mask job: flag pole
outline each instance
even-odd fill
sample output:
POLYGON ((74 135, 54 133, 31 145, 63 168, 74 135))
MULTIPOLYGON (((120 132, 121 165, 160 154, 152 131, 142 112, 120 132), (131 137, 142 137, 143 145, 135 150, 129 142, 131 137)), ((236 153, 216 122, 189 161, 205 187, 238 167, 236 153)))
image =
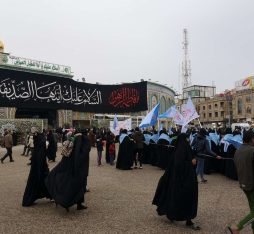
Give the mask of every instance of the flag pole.
POLYGON ((200 128, 202 128, 201 121, 200 123, 200 118, 198 118, 198 123, 199 121, 200 128))

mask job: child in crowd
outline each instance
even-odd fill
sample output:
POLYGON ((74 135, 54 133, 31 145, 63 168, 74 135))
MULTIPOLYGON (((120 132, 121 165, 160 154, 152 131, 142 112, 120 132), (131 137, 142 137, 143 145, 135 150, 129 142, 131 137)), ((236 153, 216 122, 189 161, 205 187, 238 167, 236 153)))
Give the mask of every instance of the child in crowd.
POLYGON ((97 165, 100 166, 102 165, 101 160, 102 158, 103 144, 102 138, 98 138, 96 141, 97 151, 98 154, 97 159, 97 165))
POLYGON ((115 146, 114 142, 111 142, 109 146, 109 151, 110 161, 110 165, 114 165, 115 155, 115 146))

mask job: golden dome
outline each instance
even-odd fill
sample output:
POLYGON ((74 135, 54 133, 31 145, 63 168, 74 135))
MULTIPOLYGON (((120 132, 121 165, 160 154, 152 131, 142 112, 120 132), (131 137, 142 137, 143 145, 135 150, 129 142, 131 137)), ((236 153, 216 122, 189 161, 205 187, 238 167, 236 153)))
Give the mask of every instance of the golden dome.
POLYGON ((0 49, 4 50, 2 49, 4 49, 4 45, 2 41, 0 39, 0 49))

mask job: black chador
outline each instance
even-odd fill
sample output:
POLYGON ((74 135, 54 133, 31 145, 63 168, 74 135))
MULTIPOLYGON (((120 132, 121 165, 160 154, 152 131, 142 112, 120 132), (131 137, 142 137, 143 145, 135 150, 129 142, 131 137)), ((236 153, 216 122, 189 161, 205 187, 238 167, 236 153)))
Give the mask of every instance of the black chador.
MULTIPOLYGON (((225 160, 225 175, 229 178, 234 179, 232 180, 237 180, 238 178, 238 177, 235 165, 233 160, 225 160)), ((234 159, 234 156, 237 149, 232 145, 229 145, 227 151, 226 157, 229 158, 234 159)))
POLYGON ((161 131, 159 139, 157 143, 157 166, 161 168, 162 169, 166 169, 168 165, 171 155, 172 148, 169 147, 170 141, 170 139, 166 132, 162 131, 161 131))
POLYGON ((174 152, 174 155, 170 161, 166 170, 164 174, 159 181, 155 196, 153 202, 153 204, 157 206, 157 211, 159 215, 165 215, 172 221, 187 221, 186 224, 190 226, 195 227, 191 220, 195 218, 197 214, 198 198, 198 186, 196 174, 192 163, 193 157, 192 151, 190 146, 187 140, 187 134, 179 134, 176 144, 176 148, 174 152))
POLYGON ((127 134, 127 130, 126 132, 124 129, 119 138, 119 144, 120 142, 118 156, 116 166, 117 169, 128 170, 130 170, 133 164, 134 150, 134 143, 127 134))
POLYGON ((77 203, 77 210, 86 208, 82 204, 84 201, 84 194, 86 190, 88 172, 89 168, 89 160, 90 144, 87 136, 83 135, 80 133, 75 135, 73 150, 69 157, 63 157, 59 163, 49 174, 45 181, 48 190, 51 196, 55 201, 58 206, 58 204, 67 209, 77 203))
POLYGON ((42 134, 36 134, 34 137, 34 149, 31 160, 31 166, 29 175, 25 191, 23 198, 22 206, 31 206, 37 199, 44 198, 44 197, 48 198, 50 197, 45 185, 44 181, 47 176, 49 172, 48 166, 46 160, 46 140, 44 135, 42 134))
POLYGON ((50 130, 48 134, 47 139, 49 143, 47 151, 47 156, 49 161, 55 161, 56 157, 57 147, 57 142, 56 144, 55 139, 52 131, 50 130))

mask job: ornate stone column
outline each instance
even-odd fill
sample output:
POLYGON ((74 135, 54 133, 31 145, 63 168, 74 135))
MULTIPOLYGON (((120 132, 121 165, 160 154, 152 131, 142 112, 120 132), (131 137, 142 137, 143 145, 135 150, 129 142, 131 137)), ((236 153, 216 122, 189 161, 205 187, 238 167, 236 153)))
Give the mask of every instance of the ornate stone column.
POLYGON ((63 127, 65 126, 63 125, 69 124, 67 125, 72 126, 73 117, 72 112, 72 110, 58 110, 58 126, 63 127))
POLYGON ((7 114, 8 112, 7 117, 9 119, 15 119, 16 111, 17 108, 13 107, 8 107, 7 110, 7 114))

